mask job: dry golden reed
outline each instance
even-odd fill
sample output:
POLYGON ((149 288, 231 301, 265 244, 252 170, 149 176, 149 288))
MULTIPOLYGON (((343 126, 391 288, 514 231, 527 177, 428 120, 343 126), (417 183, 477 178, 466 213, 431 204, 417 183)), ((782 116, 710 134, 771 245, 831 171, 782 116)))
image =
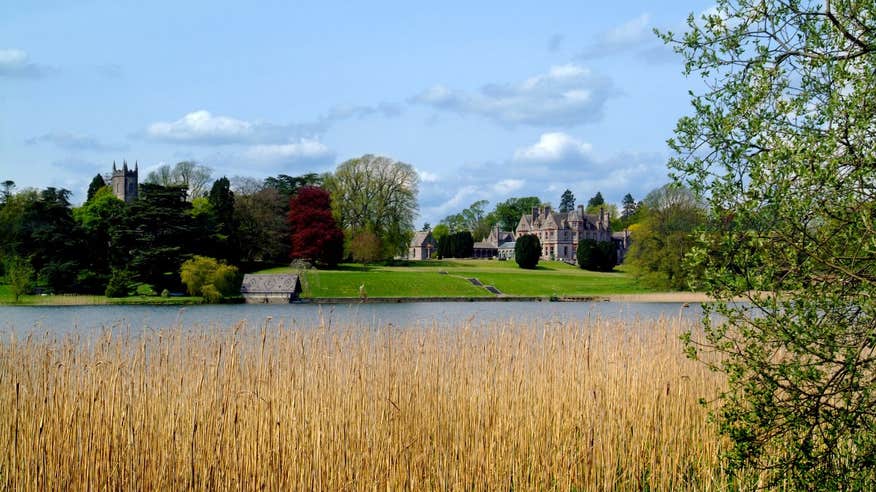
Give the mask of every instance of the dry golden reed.
POLYGON ((175 327, 141 332, 115 329, 90 340, 4 334, 0 344, 0 490, 148 490, 215 489, 258 490, 696 490, 723 489, 726 483, 717 458, 721 444, 697 400, 713 396, 722 383, 719 376, 684 358, 678 338, 687 321, 673 320, 619 322, 599 319, 533 322, 508 321, 477 325, 362 328, 321 324, 307 329, 269 320, 255 327, 242 322, 232 329, 175 327))

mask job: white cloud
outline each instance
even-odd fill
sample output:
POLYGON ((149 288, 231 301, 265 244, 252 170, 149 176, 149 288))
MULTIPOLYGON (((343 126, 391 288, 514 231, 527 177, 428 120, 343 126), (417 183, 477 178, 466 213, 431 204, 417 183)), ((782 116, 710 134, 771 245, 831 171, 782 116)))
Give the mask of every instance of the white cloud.
POLYGON ((199 110, 187 114, 178 120, 171 122, 159 122, 151 124, 147 130, 147 136, 158 140, 187 142, 224 143, 238 143, 251 138, 254 132, 255 125, 249 122, 225 116, 215 116, 205 110, 199 110))
POLYGON ((581 141, 561 132, 542 134, 538 142, 528 147, 517 149, 514 153, 513 161, 551 162, 567 160, 577 158, 583 159, 588 157, 592 149, 592 145, 581 141))
POLYGON ((553 67, 547 73, 537 75, 515 84, 489 84, 474 92, 451 89, 442 85, 437 85, 412 98, 412 102, 463 115, 478 115, 506 125, 555 126, 572 126, 602 119, 603 108, 606 100, 617 92, 609 78, 593 74, 589 69, 575 64, 567 64, 553 67))
POLYGON ((59 148, 70 150, 90 150, 94 151, 113 150, 121 150, 127 148, 125 145, 109 145, 102 143, 96 138, 92 136, 70 132, 51 132, 40 136, 28 139, 26 143, 30 145, 45 144, 52 144, 59 148))
POLYGON ((24 51, 19 49, 0 49, 0 77, 31 78, 38 78, 47 74, 51 70, 47 67, 30 62, 28 54, 24 51))
POLYGON ((326 146, 317 140, 303 138, 298 141, 284 144, 274 144, 256 145, 249 148, 244 152, 244 157, 259 161, 268 162, 310 160, 316 160, 326 158, 333 156, 332 151, 326 146))
POLYGON ((492 192, 500 194, 507 194, 522 188, 526 182, 520 179, 505 179, 500 181, 492 186, 492 192))
POLYGON ((652 51, 663 43, 653 34, 650 15, 645 12, 638 16, 595 36, 593 42, 589 45, 578 55, 579 59, 587 60, 611 55, 629 51, 652 51))
POLYGON ((437 174, 427 171, 419 169, 416 169, 419 179, 421 183, 433 183, 438 182, 440 178, 437 174))

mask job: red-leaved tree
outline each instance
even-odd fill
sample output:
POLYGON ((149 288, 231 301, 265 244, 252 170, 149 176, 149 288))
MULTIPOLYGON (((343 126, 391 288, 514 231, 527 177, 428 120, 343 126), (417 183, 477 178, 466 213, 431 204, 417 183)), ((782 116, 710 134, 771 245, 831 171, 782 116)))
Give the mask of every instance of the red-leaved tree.
POLYGON ((336 266, 342 258, 344 237, 332 214, 330 196, 328 192, 319 187, 308 186, 299 189, 296 195, 291 198, 288 219, 291 231, 291 248, 290 257, 296 259, 302 259, 328 266, 336 266))

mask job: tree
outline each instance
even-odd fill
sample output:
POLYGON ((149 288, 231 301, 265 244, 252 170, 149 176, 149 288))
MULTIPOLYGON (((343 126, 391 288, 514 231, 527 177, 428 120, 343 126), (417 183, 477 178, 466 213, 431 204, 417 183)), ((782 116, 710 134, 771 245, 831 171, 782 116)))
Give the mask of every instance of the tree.
POLYGON ((459 231, 461 232, 451 233, 444 236, 439 240, 437 251, 439 257, 444 258, 469 258, 473 256, 474 239, 470 231, 459 231))
POLYGON ((588 209, 592 209, 597 208, 601 206, 605 203, 604 199, 599 190, 594 196, 589 199, 588 204, 588 209))
POLYGON ((695 242, 694 232, 705 223, 705 215, 702 204, 689 189, 672 184, 668 184, 649 193, 643 202, 646 213, 641 222, 631 229, 632 244, 625 260, 634 275, 646 285, 656 289, 671 289, 680 290, 689 288, 691 278, 689 266, 684 261, 687 254, 694 248, 695 242))
POLYGON ((382 246, 380 258, 388 258, 406 252, 414 229, 414 219, 417 209, 418 175, 412 166, 382 156, 366 155, 359 158, 349 160, 339 165, 334 174, 326 180, 326 187, 332 195, 332 208, 339 225, 349 238, 367 229, 376 234, 382 246))
POLYGON ((375 233, 369 230, 364 230, 355 233, 349 243, 348 248, 351 253, 353 259, 357 262, 362 263, 366 268, 368 264, 381 259, 382 251, 382 247, 380 239, 375 233))
POLYGON ((635 214, 637 208, 637 204, 635 200, 631 194, 627 193, 623 198, 622 203, 622 207, 621 216, 623 219, 627 219, 631 217, 635 214))
POLYGON ((174 186, 183 186, 187 191, 187 200, 191 201, 195 198, 204 196, 205 188, 210 179, 212 171, 208 166, 200 165, 193 161, 182 161, 177 163, 172 167, 169 165, 164 165, 149 173, 144 183, 156 184, 167 187, 174 186))
POLYGON ((6 281, 9 285, 14 298, 14 302, 18 302, 21 295, 27 294, 32 289, 34 277, 34 271, 30 264, 26 259, 16 256, 5 259, 4 268, 6 277, 6 281))
POLYGON ((180 266, 190 254, 201 252, 206 246, 202 240, 207 231, 200 230, 191 214, 192 204, 186 201, 186 188, 182 186, 163 186, 145 183, 140 185, 139 199, 127 206, 119 226, 112 230, 113 253, 112 264, 116 270, 130 270, 136 280, 156 286, 156 290, 178 288, 180 266))
POLYGON ((541 204, 541 200, 537 197, 531 196, 532 197, 511 198, 497 204, 493 213, 500 228, 506 231, 515 231, 522 215, 531 213, 533 207, 537 207, 541 204))
POLYGON ((219 302, 223 297, 238 295, 240 287, 240 276, 237 268, 226 264, 213 258, 196 255, 181 265, 180 277, 190 295, 204 297, 206 301, 212 303, 219 302))
POLYGON ((695 113, 680 120, 670 144, 676 154, 669 163, 674 173, 708 203, 713 223, 688 258, 701 271, 705 287, 719 302, 706 312, 703 336, 687 335, 689 354, 729 377, 713 415, 733 446, 727 456, 740 488, 771 487, 793 490, 872 490, 876 485, 876 385, 876 249, 874 223, 876 212, 876 150, 872 143, 876 128, 876 31, 871 28, 876 11, 875 2, 791 2, 772 0, 752 3, 720 0, 710 14, 688 20, 689 31, 682 36, 663 34, 685 61, 685 73, 706 79, 706 88, 691 97, 695 113), (748 303, 731 302, 741 296, 748 303))
POLYGON ((16 185, 14 181, 10 180, 4 180, 0 185, 2 186, 2 190, 0 190, 0 203, 5 204, 10 196, 12 196, 16 185))
POLYGON ((486 200, 478 200, 459 213, 446 217, 440 222, 448 226, 449 230, 456 232, 470 231, 476 242, 482 240, 489 235, 491 229, 496 223, 495 214, 487 214, 485 208, 489 202, 486 200))
POLYGON ((526 234, 518 237, 515 243, 515 260, 520 268, 529 269, 534 269, 537 265, 541 255, 542 251, 540 242, 537 236, 530 234, 526 234))
POLYGON ((559 208, 559 212, 564 213, 569 212, 574 210, 575 206, 575 198, 570 189, 566 189, 561 197, 559 208))
POLYGON ((289 254, 289 227, 286 221, 289 201, 274 188, 266 187, 251 194, 239 194, 235 196, 234 211, 234 221, 236 228, 237 250, 240 256, 241 261, 250 263, 255 262, 281 263, 288 260, 289 254))
POLYGON ((333 216, 331 208, 331 199, 329 193, 322 188, 307 186, 299 189, 296 195, 291 199, 289 208, 288 221, 291 231, 291 244, 290 257, 305 259, 313 262, 332 267, 337 265, 341 261, 343 253, 344 237, 333 216))
POLYGON ((114 253, 113 230, 118 227, 125 213, 125 203, 116 197, 108 186, 98 190, 93 197, 80 207, 73 210, 73 216, 78 226, 82 230, 85 244, 83 259, 83 269, 77 279, 80 291, 95 294, 104 292, 111 275, 110 259, 114 253))
POLYGON ((421 229, 421 232, 427 232, 431 230, 431 224, 428 222, 424 222, 424 223, 421 229))
POLYGON ((450 233, 450 231, 447 225, 438 223, 432 230, 432 235, 434 240, 440 244, 441 240, 450 233))
POLYGON ((307 186, 318 187, 324 187, 326 176, 313 173, 307 173, 300 176, 292 176, 281 174, 274 177, 269 177, 264 180, 264 186, 277 190, 285 199, 286 203, 297 193, 299 189, 307 186))
POLYGON ((87 191, 87 200, 85 201, 90 201, 94 196, 100 189, 106 187, 107 185, 102 175, 98 173, 91 181, 87 191))
POLYGON ((576 251, 578 265, 582 269, 592 271, 608 272, 612 271, 617 263, 617 251, 612 241, 597 241, 593 239, 584 239, 579 242, 576 251))
POLYGON ((209 249, 215 257, 232 262, 239 261, 239 255, 237 251, 236 229, 234 217, 234 210, 235 196, 232 190, 228 178, 223 176, 214 182, 207 197, 210 207, 209 222, 208 226, 211 231, 212 245, 209 249))

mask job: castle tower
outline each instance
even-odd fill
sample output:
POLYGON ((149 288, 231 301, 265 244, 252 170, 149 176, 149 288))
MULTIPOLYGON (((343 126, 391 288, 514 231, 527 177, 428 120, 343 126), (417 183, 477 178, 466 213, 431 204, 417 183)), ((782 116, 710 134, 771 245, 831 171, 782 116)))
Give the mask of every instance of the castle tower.
POLYGON ((138 165, 135 160, 135 166, 133 170, 128 169, 126 161, 123 161, 123 165, 122 169, 118 169, 114 160, 111 182, 114 195, 121 200, 130 203, 137 199, 138 195, 138 165))

